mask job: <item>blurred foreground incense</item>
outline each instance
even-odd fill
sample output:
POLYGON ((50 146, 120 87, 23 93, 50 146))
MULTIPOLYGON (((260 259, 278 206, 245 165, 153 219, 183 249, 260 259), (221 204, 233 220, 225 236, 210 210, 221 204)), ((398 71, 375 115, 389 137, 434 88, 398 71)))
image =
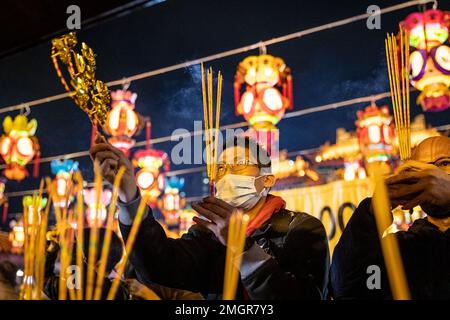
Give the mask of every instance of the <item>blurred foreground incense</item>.
POLYGON ((226 257, 224 281, 224 285, 223 300, 231 300, 235 299, 238 281, 240 264, 241 264, 243 249, 244 249, 246 233, 249 220, 248 215, 242 213, 242 211, 238 210, 233 213, 230 218, 226 251, 226 257))

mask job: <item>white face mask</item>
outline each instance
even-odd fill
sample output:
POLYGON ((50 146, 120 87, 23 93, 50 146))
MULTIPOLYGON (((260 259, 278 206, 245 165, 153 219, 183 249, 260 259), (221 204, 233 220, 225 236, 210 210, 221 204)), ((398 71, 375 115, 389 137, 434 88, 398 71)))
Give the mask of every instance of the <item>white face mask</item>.
POLYGON ((248 176, 232 174, 227 174, 216 183, 216 197, 226 202, 232 206, 238 208, 240 208, 247 211, 254 207, 261 198, 267 195, 268 191, 265 187, 261 192, 257 192, 255 185, 255 180, 261 177, 248 176))

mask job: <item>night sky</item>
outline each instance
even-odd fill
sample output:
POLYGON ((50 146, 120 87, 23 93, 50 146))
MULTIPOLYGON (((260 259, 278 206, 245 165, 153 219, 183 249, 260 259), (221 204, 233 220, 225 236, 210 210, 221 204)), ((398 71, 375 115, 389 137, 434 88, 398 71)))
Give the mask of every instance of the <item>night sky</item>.
MULTIPOLYGON (((97 55, 97 78, 106 82, 232 49, 364 13, 369 5, 376 4, 383 8, 403 1, 247 1, 242 0, 224 1, 183 1, 170 0, 100 24, 78 33, 78 39, 87 43, 97 55)), ((293 72, 295 105, 294 111, 329 103, 389 91, 384 52, 384 38, 387 32, 395 32, 399 21, 419 8, 412 7, 381 16, 381 30, 368 30, 365 20, 268 47, 268 54, 282 57, 293 72)), ((193 129, 193 120, 202 120, 201 90, 198 67, 191 67, 131 83, 130 89, 138 94, 136 111, 152 118, 152 134, 154 138, 169 135, 177 128, 193 129)), ((0 60, 0 108, 64 92, 50 60, 50 41, 0 60)), ((91 130, 87 117, 69 98, 33 107, 30 117, 38 120, 37 134, 43 157, 88 150, 91 130)), ((334 142, 336 128, 341 127, 353 131, 357 111, 366 105, 363 104, 284 120, 278 126, 280 130, 280 148, 294 151, 318 147, 327 141, 334 142)), ((259 53, 254 51, 210 62, 206 65, 223 72, 224 80, 222 107, 222 125, 243 121, 242 117, 234 116, 233 86, 234 73, 239 62, 249 55, 259 53)), ((188 197, 202 195, 202 174, 186 175, 185 193, 188 197)), ((6 193, 37 188, 39 180, 30 177, 20 183, 8 182, 6 193)), ((450 110, 434 114, 426 114, 426 123, 436 126, 450 123, 450 110)), ((90 158, 77 158, 86 180, 92 179, 92 164, 90 158)), ((21 212, 20 198, 10 198, 10 213, 21 212)), ((421 112, 421 108, 415 104, 416 93, 412 93, 411 111, 413 116, 421 112)), ((162 143, 153 146, 169 153, 174 143, 162 143)), ((41 164, 41 175, 50 175, 50 163, 41 164)), ((439 8, 450 10, 450 1, 439 1, 439 8)), ((175 170, 193 165, 171 167, 175 170)), ((143 141, 144 133, 135 139, 143 141)), ((8 114, 1 114, 1 120, 8 114)))

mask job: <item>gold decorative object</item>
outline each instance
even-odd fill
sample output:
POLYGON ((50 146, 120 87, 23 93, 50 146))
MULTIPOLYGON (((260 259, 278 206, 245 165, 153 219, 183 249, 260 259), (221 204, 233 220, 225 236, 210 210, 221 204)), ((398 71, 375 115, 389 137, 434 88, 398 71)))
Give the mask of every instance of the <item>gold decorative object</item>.
POLYGON ((96 65, 95 55, 91 48, 83 42, 81 46, 81 54, 76 52, 75 48, 78 42, 75 33, 71 32, 60 37, 52 40, 52 47, 51 56, 57 73, 66 91, 70 93, 70 96, 81 109, 88 114, 91 121, 94 125, 99 124, 103 126, 106 120, 110 101, 110 96, 108 88, 102 81, 96 79, 95 75, 96 65), (59 60, 66 66, 71 79, 69 86, 59 67, 59 60))

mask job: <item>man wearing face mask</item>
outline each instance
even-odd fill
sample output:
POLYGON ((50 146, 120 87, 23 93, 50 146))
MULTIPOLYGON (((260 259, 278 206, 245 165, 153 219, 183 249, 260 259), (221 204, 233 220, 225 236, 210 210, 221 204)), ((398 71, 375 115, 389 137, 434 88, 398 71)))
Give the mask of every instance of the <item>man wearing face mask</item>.
MULTIPOLYGON (((400 167, 396 175, 386 180, 390 200, 393 208, 399 206, 408 211, 418 205, 428 214, 426 218, 416 220, 408 230, 396 233, 412 299, 450 299, 450 137, 433 137, 425 140, 416 147, 411 160, 400 167)), ((330 276, 332 296, 337 299, 392 299, 371 204, 371 199, 366 199, 359 205, 346 227, 334 251, 330 276), (367 284, 370 273, 367 268, 374 265, 380 267, 381 272, 380 287, 370 289, 367 284)))
MULTIPOLYGON (((164 286, 198 292, 210 299, 220 299, 223 289, 223 280, 229 216, 237 208, 242 209, 250 218, 240 272, 241 280, 238 285, 236 299, 322 299, 326 297, 329 260, 328 244, 325 229, 319 220, 305 213, 297 213, 285 209, 285 202, 281 198, 268 194, 275 181, 271 171, 271 164, 266 152, 255 143, 247 138, 237 138, 227 142, 219 158, 216 185, 217 192, 216 197, 207 197, 192 206, 203 218, 195 218, 196 223, 181 239, 169 239, 153 216, 149 207, 145 214, 130 259, 143 283, 155 282, 164 286)), ((121 230, 125 240, 129 234, 133 217, 136 213, 140 198, 134 179, 133 183, 125 181, 121 187, 121 200, 119 217, 121 230)), ((128 161, 105 142, 99 141, 91 150, 91 156, 101 162, 105 177, 113 178, 117 165, 128 165, 128 161)))

